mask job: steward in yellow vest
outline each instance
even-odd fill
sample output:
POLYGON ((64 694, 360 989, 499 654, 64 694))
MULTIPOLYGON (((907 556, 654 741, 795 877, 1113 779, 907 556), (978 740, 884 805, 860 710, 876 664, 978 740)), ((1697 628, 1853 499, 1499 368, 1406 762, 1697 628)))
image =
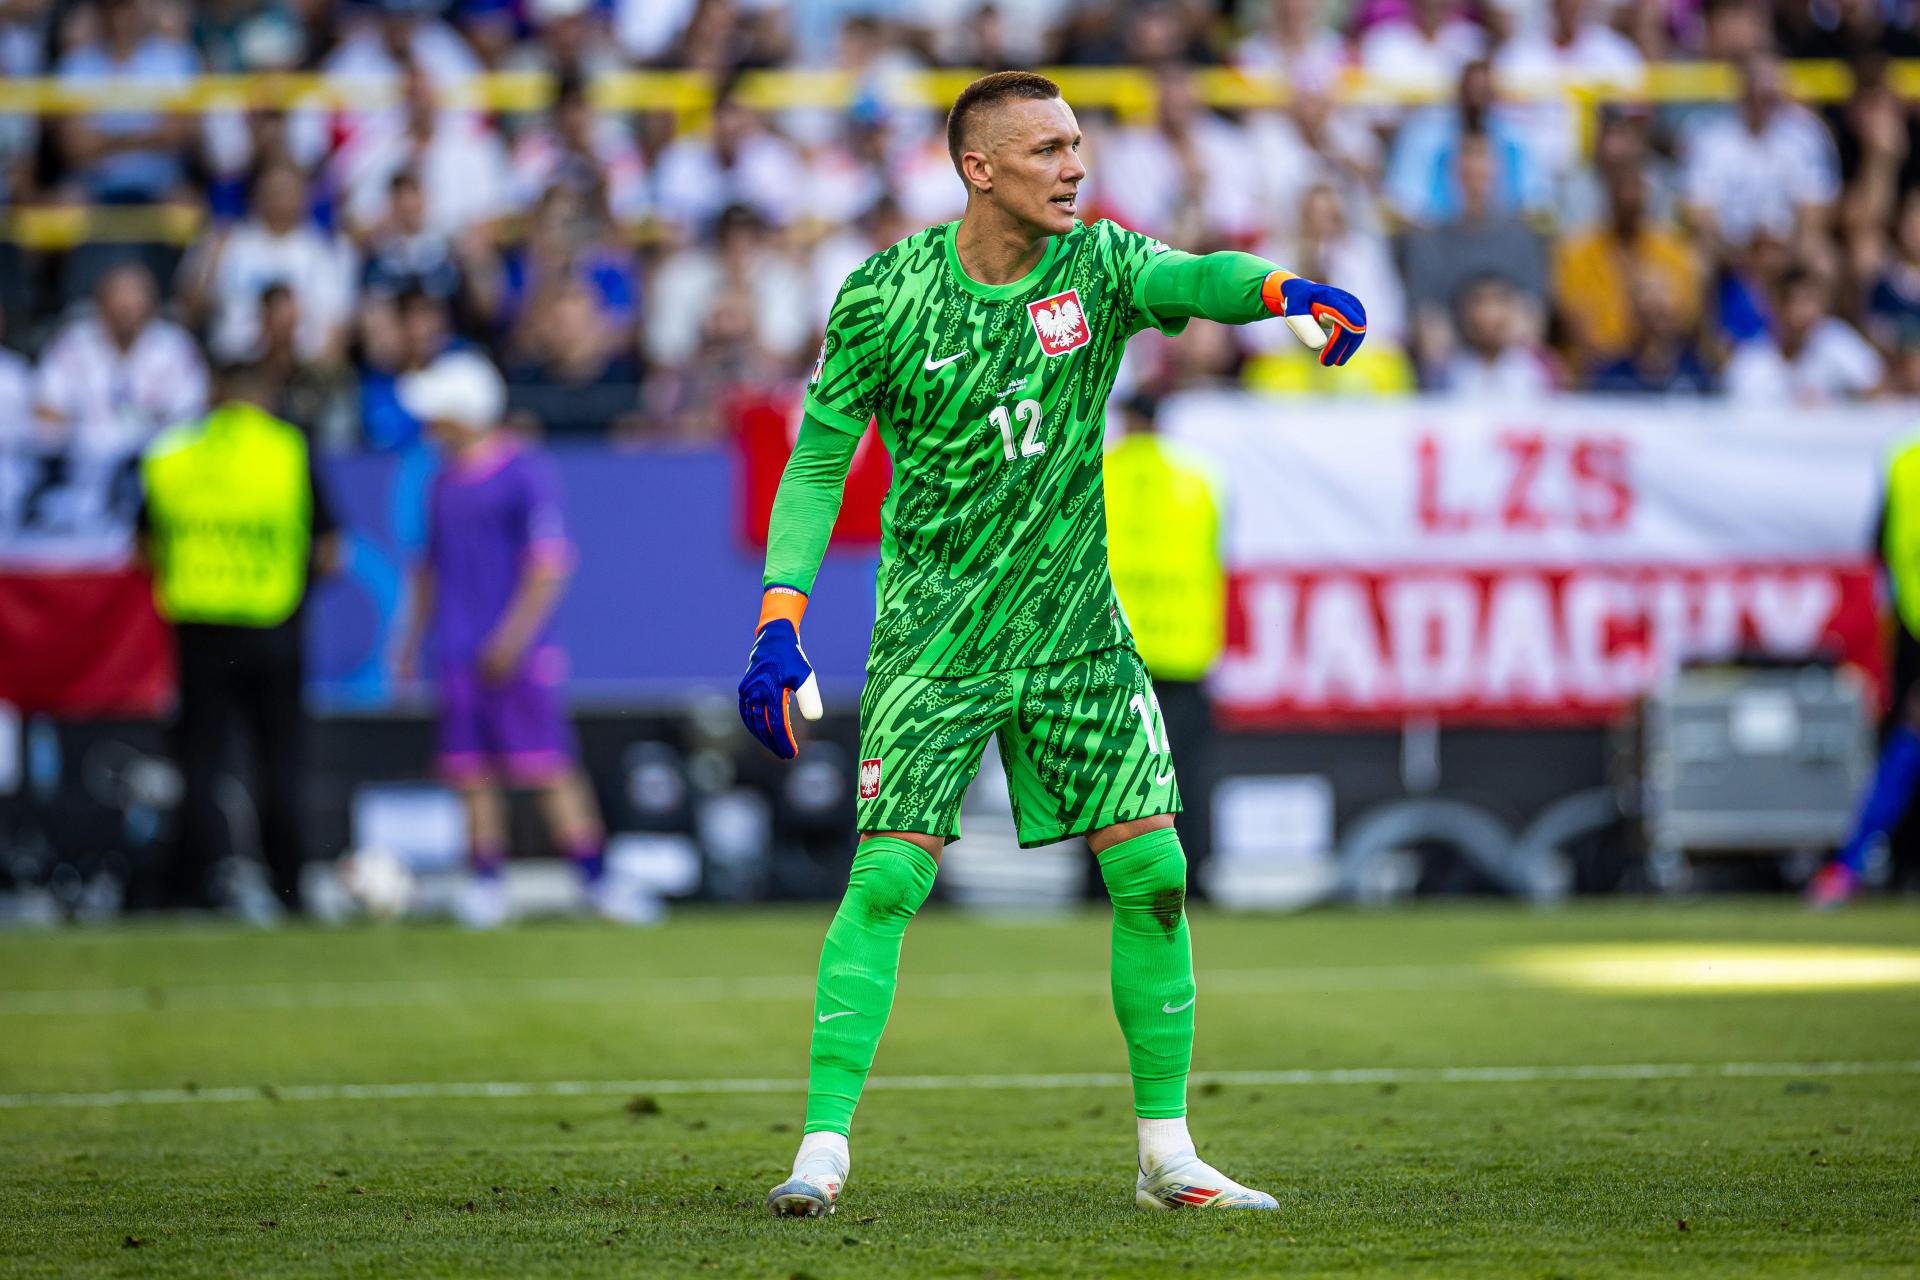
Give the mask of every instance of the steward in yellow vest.
POLYGON ((1157 715, 1179 771, 1183 808, 1175 821, 1192 871, 1191 892, 1203 892, 1206 882, 1199 872, 1211 852, 1212 716, 1205 679, 1225 646, 1226 568, 1221 551, 1225 514, 1224 491, 1202 460, 1157 436, 1157 402, 1139 395, 1121 406, 1126 433, 1105 455, 1104 473, 1111 576, 1142 660, 1152 677, 1157 715))
POLYGON ((312 572, 326 572, 336 558, 337 533, 315 481, 306 434, 263 409, 273 390, 257 365, 222 371, 222 403, 202 420, 168 429, 152 443, 142 461, 141 547, 151 567, 158 610, 173 624, 179 674, 174 744, 184 783, 174 850, 151 895, 155 906, 253 908, 244 902, 223 901, 214 872, 231 857, 259 854, 283 910, 298 910, 305 852, 301 794, 306 784, 301 608, 312 572), (248 748, 237 781, 247 786, 259 821, 235 826, 216 798, 220 777, 234 757, 236 738, 248 748))
POLYGON ((1221 653, 1225 639, 1226 573, 1220 549, 1224 513, 1215 480, 1198 459, 1161 439, 1150 427, 1132 428, 1132 422, 1151 422, 1137 403, 1126 408, 1131 428, 1106 454, 1104 465, 1110 565, 1114 584, 1144 663, 1157 682, 1203 680, 1221 653))
POLYGON ((304 596, 311 557, 313 504, 307 441, 301 430, 244 401, 230 401, 199 422, 170 429, 153 441, 142 462, 150 561, 154 572, 156 601, 171 622, 269 627, 288 621, 304 596))

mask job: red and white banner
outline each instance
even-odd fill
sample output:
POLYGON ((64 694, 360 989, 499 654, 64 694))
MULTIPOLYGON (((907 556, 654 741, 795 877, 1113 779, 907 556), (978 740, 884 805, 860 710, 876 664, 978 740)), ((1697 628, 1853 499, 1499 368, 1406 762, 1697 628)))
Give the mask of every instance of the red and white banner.
POLYGON ((1170 400, 1164 411, 1167 432, 1212 458, 1231 479, 1229 645, 1213 683, 1223 717, 1239 726, 1383 724, 1426 715, 1446 721, 1589 722, 1614 714, 1680 662, 1756 654, 1783 659, 1830 654, 1877 672, 1883 664, 1870 553, 1882 457, 1889 441, 1913 425, 1913 410, 1765 411, 1671 401, 1568 399, 1514 408, 1434 402, 1315 402, 1195 394, 1170 400))

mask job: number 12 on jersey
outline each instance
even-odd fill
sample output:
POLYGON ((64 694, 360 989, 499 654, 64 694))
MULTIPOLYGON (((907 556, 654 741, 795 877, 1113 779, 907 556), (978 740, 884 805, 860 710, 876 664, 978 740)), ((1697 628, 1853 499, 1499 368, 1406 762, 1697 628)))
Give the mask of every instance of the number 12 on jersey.
POLYGON ((1043 412, 1039 403, 1031 399, 1022 399, 1011 412, 1003 405, 995 406, 990 413, 990 420, 999 430, 1003 439, 1005 458, 1012 462, 1018 457, 1036 456, 1045 453, 1045 442, 1039 435, 1043 412), (1016 419, 1025 429, 1016 454, 1015 436, 1016 419))

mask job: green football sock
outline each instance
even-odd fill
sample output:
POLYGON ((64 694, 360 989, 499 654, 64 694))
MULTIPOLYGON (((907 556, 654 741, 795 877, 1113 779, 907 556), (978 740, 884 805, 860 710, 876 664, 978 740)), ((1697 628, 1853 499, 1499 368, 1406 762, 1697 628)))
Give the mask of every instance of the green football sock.
POLYGON ((827 933, 820 960, 811 1048, 805 1132, 827 1131, 846 1135, 894 999, 904 931, 931 891, 937 868, 936 860, 915 844, 891 836, 862 841, 854 859, 846 892, 827 933))
POLYGON ((1111 984, 1113 1005, 1127 1045, 1137 1117, 1172 1118, 1186 1115, 1186 1086, 1192 1055, 1196 991, 1188 926, 1184 911, 1186 864, 1177 833, 1171 828, 1142 835, 1109 848, 1098 859, 1113 905, 1111 984))

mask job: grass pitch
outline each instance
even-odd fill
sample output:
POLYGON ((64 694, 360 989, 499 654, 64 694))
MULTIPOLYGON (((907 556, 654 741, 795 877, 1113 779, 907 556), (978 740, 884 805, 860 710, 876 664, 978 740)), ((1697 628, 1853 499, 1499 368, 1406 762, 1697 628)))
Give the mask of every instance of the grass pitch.
POLYGON ((1920 913, 1884 905, 1816 919, 1781 903, 1665 906, 1630 902, 1537 914, 1485 907, 1263 919, 1195 916, 1201 1005, 1192 1124, 1205 1156, 1282 1201, 1278 1215, 1144 1214, 1132 1209, 1132 1135, 1122 1047, 1105 997, 1106 923, 1102 915, 1024 924, 929 912, 910 931, 899 999, 854 1136, 854 1174, 835 1218, 772 1221, 761 1206, 797 1141, 814 959, 828 911, 687 913, 653 933, 554 924, 479 936, 425 927, 264 934, 204 926, 0 936, 0 1275, 735 1275, 776 1277, 1141 1275, 1914 1275, 1920 1248, 1920 913))

